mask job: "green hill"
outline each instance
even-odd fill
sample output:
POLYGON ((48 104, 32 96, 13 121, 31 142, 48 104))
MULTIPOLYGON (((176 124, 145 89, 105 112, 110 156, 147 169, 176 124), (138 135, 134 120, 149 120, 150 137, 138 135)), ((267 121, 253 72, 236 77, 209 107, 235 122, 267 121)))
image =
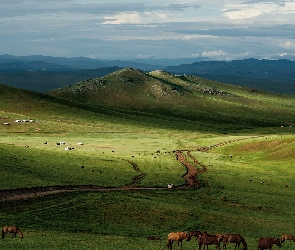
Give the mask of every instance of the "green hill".
POLYGON ((162 71, 153 71, 148 73, 144 73, 138 70, 128 68, 117 71, 104 77, 88 80, 49 92, 49 95, 60 98, 91 105, 120 110, 126 112, 140 113, 141 116, 154 116, 167 117, 185 120, 192 123, 219 124, 220 128, 231 127, 235 129, 239 129, 255 127, 281 126, 293 126, 294 104, 294 97, 285 95, 285 96, 234 85, 225 84, 204 79, 193 76, 188 76, 184 75, 178 76, 162 71))

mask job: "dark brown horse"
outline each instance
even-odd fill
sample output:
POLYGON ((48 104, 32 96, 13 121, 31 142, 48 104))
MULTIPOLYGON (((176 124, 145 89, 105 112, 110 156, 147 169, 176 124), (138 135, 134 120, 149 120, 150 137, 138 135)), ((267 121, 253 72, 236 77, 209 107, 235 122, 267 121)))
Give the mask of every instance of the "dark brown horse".
POLYGON ((19 234, 19 236, 22 240, 23 238, 23 234, 20 229, 16 226, 4 226, 2 230, 2 239, 4 239, 7 234, 10 233, 12 234, 11 240, 14 236, 16 239, 16 234, 19 234))
POLYGON ((214 234, 216 235, 209 234, 206 232, 203 233, 203 234, 198 237, 198 240, 199 250, 201 250, 202 244, 204 250, 206 245, 208 250, 208 245, 212 245, 215 244, 217 250, 220 250, 220 243, 223 239, 223 235, 219 234, 214 234))
POLYGON ((226 248, 227 243, 233 243, 237 244, 235 246, 235 250, 238 249, 239 249, 241 242, 243 246, 243 250, 247 250, 247 244, 244 238, 239 234, 223 234, 223 249, 227 249, 226 248))
POLYGON ((258 241, 258 250, 263 250, 267 249, 272 250, 272 247, 274 244, 280 247, 282 246, 279 238, 275 238, 267 237, 265 238, 261 237, 258 241))
POLYGON ((162 241, 162 239, 160 237, 150 236, 145 237, 149 240, 153 240, 158 241, 156 240, 162 241))
POLYGON ((197 241, 198 239, 198 238, 201 234, 202 236, 202 232, 197 230, 195 231, 190 231, 189 233, 192 239, 192 237, 195 237, 197 241))
POLYGON ((281 242, 282 244, 285 240, 289 240, 291 243, 291 241, 295 242, 295 239, 293 235, 289 234, 284 234, 286 235, 282 235, 281 238, 281 242))
POLYGON ((183 232, 173 232, 169 234, 168 233, 167 242, 167 246, 168 250, 172 250, 172 245, 174 241, 176 241, 178 245, 178 248, 180 243, 181 248, 182 250, 182 242, 183 240, 190 241, 191 237, 189 233, 183 232))

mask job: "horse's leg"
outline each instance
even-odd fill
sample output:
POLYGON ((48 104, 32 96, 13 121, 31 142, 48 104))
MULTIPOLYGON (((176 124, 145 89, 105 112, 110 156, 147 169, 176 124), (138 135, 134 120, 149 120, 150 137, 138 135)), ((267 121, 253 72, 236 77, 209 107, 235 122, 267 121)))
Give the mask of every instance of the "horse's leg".
POLYGON ((172 249, 172 244, 170 240, 168 238, 167 245, 167 249, 170 250, 172 249))
POLYGON ((202 244, 202 242, 198 242, 198 247, 199 245, 198 250, 201 250, 202 244))
POLYGON ((6 235, 3 229, 2 231, 2 239, 4 239, 6 235))
MULTIPOLYGON (((237 247, 239 250, 240 246, 240 242, 237 242, 235 247, 237 247)), ((235 249, 236 249, 237 248, 235 248, 235 249)))

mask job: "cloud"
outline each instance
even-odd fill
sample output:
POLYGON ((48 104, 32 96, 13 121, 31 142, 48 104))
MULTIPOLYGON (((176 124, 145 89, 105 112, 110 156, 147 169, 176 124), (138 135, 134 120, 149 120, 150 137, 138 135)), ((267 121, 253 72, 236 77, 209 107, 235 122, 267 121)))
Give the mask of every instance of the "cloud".
POLYGON ((45 1, 35 0, 0 0, 1 39, 0 54, 44 54, 51 53, 57 56, 83 56, 94 55, 98 57, 118 59, 123 58, 148 57, 162 58, 167 57, 171 58, 205 56, 218 60, 224 59, 249 57, 262 58, 294 54, 295 32, 295 0, 229 0, 225 1, 215 0, 206 1, 202 0, 152 0, 148 1, 140 0, 49 0, 45 1))
POLYGON ((224 16, 229 19, 233 20, 242 19, 249 19, 256 18, 263 15, 266 15, 274 17, 283 15, 294 14, 295 12, 295 2, 286 2, 282 3, 282 2, 260 1, 247 1, 249 2, 234 4, 227 4, 223 10, 224 12, 224 16))
POLYGON ((290 50, 294 50, 295 48, 295 41, 291 41, 290 40, 286 41, 283 41, 279 43, 279 44, 282 48, 290 50))
POLYGON ((142 19, 140 14, 136 12, 132 12, 134 13, 122 13, 118 15, 108 16, 107 16, 103 19, 107 20, 102 23, 104 24, 119 24, 136 23, 142 23, 142 19))
POLYGON ((216 50, 214 51, 210 51, 204 52, 203 51, 202 56, 207 57, 215 57, 226 56, 227 54, 227 53, 221 50, 216 51, 216 50))

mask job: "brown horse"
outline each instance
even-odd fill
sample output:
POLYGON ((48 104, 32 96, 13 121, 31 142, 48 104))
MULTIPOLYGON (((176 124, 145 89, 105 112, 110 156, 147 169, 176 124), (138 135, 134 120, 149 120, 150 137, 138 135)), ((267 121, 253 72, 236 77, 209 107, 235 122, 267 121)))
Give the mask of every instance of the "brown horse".
POLYGON ((279 238, 273 238, 269 237, 265 238, 261 237, 258 241, 258 250, 263 250, 267 249, 272 250, 272 248, 273 244, 274 244, 280 247, 282 246, 279 238))
POLYGON ((235 246, 235 250, 238 249, 239 249, 241 242, 243 246, 243 250, 247 250, 247 244, 244 238, 239 234, 223 234, 223 249, 227 249, 226 248, 227 243, 233 243, 237 244, 235 246))
POLYGON ((198 239, 198 238, 201 234, 202 236, 202 232, 197 230, 195 231, 190 231, 189 233, 192 239, 192 237, 195 237, 197 241, 198 239))
POLYGON ((162 239, 160 237, 150 236, 145 237, 149 240, 155 240, 156 241, 157 240, 162 241, 162 239))
POLYGON ((285 240, 289 240, 291 243, 291 241, 295 242, 295 239, 293 235, 289 234, 284 234, 286 235, 282 235, 281 238, 281 242, 282 244, 285 240))
POLYGON ((19 236, 22 240, 23 238, 23 234, 20 229, 16 226, 4 226, 2 230, 2 239, 4 239, 7 234, 10 233, 12 234, 11 240, 14 236, 16 239, 16 234, 19 234, 19 236))
POLYGON ((220 250, 220 243, 223 239, 223 235, 219 234, 217 234, 213 235, 209 234, 205 231, 203 234, 198 237, 198 240, 199 250, 201 250, 202 245, 204 245, 203 248, 204 250, 206 245, 207 247, 208 250, 208 245, 212 245, 215 244, 217 250, 220 250))
POLYGON ((172 250, 172 245, 174 241, 176 241, 178 245, 179 248, 179 242, 182 250, 182 242, 183 240, 190 241, 191 237, 189 233, 183 232, 173 232, 169 234, 168 235, 167 240, 168 240, 167 242, 167 246, 168 250, 172 250))

